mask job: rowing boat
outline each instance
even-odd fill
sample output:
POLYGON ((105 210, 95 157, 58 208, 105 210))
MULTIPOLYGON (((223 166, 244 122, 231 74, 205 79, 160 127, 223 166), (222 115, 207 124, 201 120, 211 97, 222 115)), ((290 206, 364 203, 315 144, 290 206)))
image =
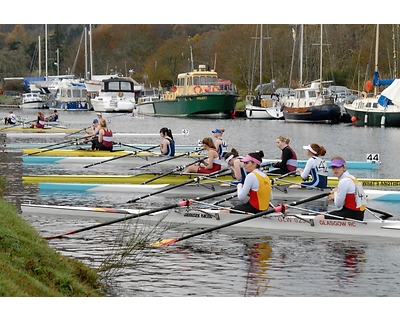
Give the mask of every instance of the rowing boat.
MULTIPOLYGON (((38 183, 39 191, 43 193, 65 192, 70 193, 80 193, 84 192, 91 193, 116 193, 121 194, 126 193, 132 195, 147 195, 155 193, 167 197, 190 197, 195 195, 200 196, 208 194, 212 191, 219 192, 231 187, 227 184, 205 183, 195 183, 187 185, 183 187, 173 188, 174 184, 153 184, 149 185, 133 184, 98 184, 76 183, 38 183)), ((311 189, 289 188, 282 189, 278 188, 273 190, 273 200, 291 200, 314 196, 331 191, 331 188, 323 189, 311 189)), ((400 201, 400 191, 393 191, 370 189, 365 189, 368 200, 389 202, 396 201, 400 201)))
MULTIPOLYGON (((65 149, 37 149, 35 148, 31 149, 27 148, 22 150, 25 156, 30 155, 39 157, 43 156, 52 157, 92 157, 92 162, 98 160, 93 160, 93 157, 108 157, 110 158, 115 157, 126 156, 130 155, 138 157, 151 157, 160 159, 160 151, 150 152, 152 151, 140 151, 138 152, 133 150, 131 151, 121 149, 113 151, 101 150, 81 149, 77 150, 65 149)), ((200 157, 199 152, 197 153, 193 153, 187 154, 187 157, 195 159, 200 157)), ((176 153, 175 156, 183 155, 183 153, 176 153)))
POLYGON ((21 133, 25 134, 40 133, 63 134, 67 133, 76 132, 80 130, 79 129, 67 128, 65 128, 50 127, 40 128, 20 127, 11 127, 7 128, 2 128, 0 131, 2 132, 6 132, 8 137, 10 132, 11 133, 21 133))
MULTIPOLYGON (((57 129, 60 131, 50 130, 46 130, 41 131, 32 131, 30 132, 26 130, 20 132, 6 131, 8 137, 21 138, 26 137, 33 138, 31 137, 40 138, 55 138, 64 137, 67 131, 73 133, 73 137, 83 137, 86 132, 81 129, 57 129)), ((113 137, 119 138, 128 137, 135 137, 139 138, 141 137, 145 138, 152 137, 160 137, 160 134, 150 133, 134 133, 114 132, 113 130, 113 137)), ((0 130, 4 132, 6 130, 0 130)), ((72 136, 69 137, 72 138, 72 136)))
MULTIPOLYGON (((377 237, 400 238, 400 221, 392 220, 383 220, 376 218, 369 218, 367 213, 364 221, 356 221, 349 219, 345 220, 339 219, 326 220, 317 218, 313 215, 307 214, 299 214, 296 208, 289 208, 285 214, 281 213, 274 213, 232 225, 228 228, 260 231, 263 236, 266 230, 273 232, 311 233, 325 235, 338 235, 352 237, 356 236, 367 237, 377 237)), ((140 223, 163 223, 190 226, 214 227, 220 225, 224 225, 242 219, 245 215, 235 213, 227 214, 219 213, 219 209, 208 209, 182 208, 179 210, 164 210, 137 218, 140 223)), ((25 204, 21 204, 22 215, 51 216, 61 218, 90 218, 103 219, 106 221, 111 221, 125 216, 129 217, 146 211, 146 209, 128 209, 96 208, 48 205, 25 204)))
MULTIPOLYGON (((135 175, 37 175, 23 176, 23 183, 33 184, 49 182, 56 183, 67 183, 112 184, 142 184, 149 180, 156 178, 151 184, 175 184, 187 182, 196 178, 202 179, 202 182, 219 183, 213 178, 207 178, 203 175, 193 173, 187 174, 183 173, 179 174, 171 174, 165 175, 158 173, 143 173, 135 175)), ((217 177, 218 180, 227 181, 233 181, 232 176, 227 174, 217 177)))
MULTIPOLYGON (((364 169, 377 169, 380 163, 381 162, 375 161, 346 161, 346 165, 347 169, 357 169, 355 170, 364 169)), ((300 168, 305 168, 305 166, 307 162, 307 160, 297 160, 297 167, 300 168)), ((263 161, 262 165, 267 165, 275 162, 278 160, 268 159, 263 159, 263 161)), ((326 161, 326 165, 330 168, 330 161, 326 161)), ((271 170, 273 169, 275 168, 271 168, 271 170)))
MULTIPOLYGON (((22 176, 24 183, 39 183, 43 182, 64 183, 82 183, 105 184, 139 184, 147 180, 152 179, 161 174, 157 173, 141 173, 143 174, 131 175, 49 175, 36 175, 22 176)), ((385 179, 363 178, 358 178, 358 181, 365 187, 400 187, 400 179, 385 179)), ((194 173, 186 174, 182 173, 180 174, 172 174, 166 175, 156 180, 155 183, 168 184, 175 184, 184 182, 193 179, 197 176, 201 177, 203 175, 193 174, 194 173)), ((277 185, 292 183, 295 184, 299 184, 304 181, 298 176, 289 176, 282 179, 278 179, 273 182, 277 185)), ((230 182, 234 181, 230 174, 226 174, 215 178, 209 178, 216 183, 229 181, 230 182)), ((328 177, 328 186, 333 187, 337 186, 339 180, 335 177, 328 177)))
MULTIPOLYGON (((12 149, 22 149, 27 148, 44 149, 49 148, 49 143, 23 143, 7 143, 5 147, 12 149)), ((141 150, 150 148, 154 146, 154 144, 149 144, 131 143, 122 145, 118 143, 114 143, 113 150, 127 149, 137 150, 141 150)), ((196 145, 179 145, 175 144, 175 150, 178 152, 196 152, 203 147, 196 145)), ((67 144, 69 140, 64 143, 62 141, 58 144, 61 146, 64 144, 66 145, 62 148, 69 149, 77 149, 77 146, 75 143, 67 144)), ((78 146, 84 146, 88 147, 92 144, 79 144, 78 146)))

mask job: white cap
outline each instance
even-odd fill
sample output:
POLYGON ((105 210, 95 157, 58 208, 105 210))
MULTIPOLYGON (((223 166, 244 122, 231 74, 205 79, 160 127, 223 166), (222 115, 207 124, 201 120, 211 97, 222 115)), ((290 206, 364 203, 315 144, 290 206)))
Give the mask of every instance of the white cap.
POLYGON ((308 146, 303 146, 303 149, 308 150, 314 154, 317 155, 318 153, 314 150, 312 149, 310 145, 306 145, 308 146))

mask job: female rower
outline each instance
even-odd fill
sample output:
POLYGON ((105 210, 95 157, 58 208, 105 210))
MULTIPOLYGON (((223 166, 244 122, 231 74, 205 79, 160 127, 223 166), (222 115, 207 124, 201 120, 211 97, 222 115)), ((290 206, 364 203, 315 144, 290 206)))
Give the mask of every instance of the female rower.
POLYGON ((202 140, 202 144, 204 149, 208 152, 208 161, 203 160, 200 165, 192 165, 188 167, 185 171, 185 173, 197 173, 208 174, 221 170, 221 164, 222 162, 220 157, 216 150, 213 140, 211 137, 207 137, 202 140))
POLYGON ((107 150, 112 151, 113 147, 113 134, 111 130, 107 128, 107 123, 105 119, 101 119, 103 120, 100 120, 100 127, 98 139, 93 139, 92 150, 107 150))
POLYGON ((353 219, 362 221, 364 218, 365 205, 366 201, 366 196, 362 188, 357 188, 357 179, 346 170, 346 162, 342 157, 336 156, 331 161, 331 168, 335 177, 339 179, 338 187, 334 188, 331 193, 327 198, 329 200, 334 202, 335 207, 342 209, 330 212, 331 217, 325 214, 325 219, 336 219, 332 216, 336 216, 353 219))
POLYGON ((175 144, 172 133, 171 129, 164 127, 160 129, 160 135, 163 139, 162 143, 158 146, 160 146, 161 154, 167 156, 174 156, 175 154, 175 144))
POLYGON ((240 161, 245 157, 239 156, 239 155, 238 151, 234 148, 232 148, 230 152, 228 152, 224 155, 224 159, 228 165, 231 169, 233 177, 241 183, 244 184, 245 179, 247 175, 245 168, 244 162, 240 161))
POLYGON ((215 147, 218 153, 221 157, 225 157, 224 156, 227 151, 227 142, 222 139, 222 135, 225 131, 225 129, 223 128, 218 128, 212 131, 216 140, 215 141, 215 147))
POLYGON ((30 128, 44 128, 45 124, 45 117, 43 113, 39 111, 38 113, 37 111, 37 121, 32 122, 30 126, 30 128))
POLYGON ((237 194, 239 200, 243 200, 249 197, 248 202, 240 204, 226 210, 221 210, 221 213, 237 213, 234 210, 240 211, 244 213, 256 213, 267 210, 269 206, 271 198, 272 190, 271 182, 268 176, 264 172, 260 171, 260 167, 264 154, 262 150, 257 152, 249 153, 246 157, 240 160, 244 163, 247 174, 243 185, 241 182, 237 186, 237 194))
POLYGON ((290 139, 286 137, 282 136, 278 136, 276 140, 276 144, 281 151, 282 151, 281 156, 281 161, 274 162, 271 166, 278 169, 269 171, 269 173, 278 174, 285 174, 291 172, 296 171, 297 167, 297 156, 293 149, 289 145, 290 139))
POLYGON ((325 161, 322 157, 326 154, 326 149, 322 146, 315 143, 312 143, 306 146, 303 146, 303 149, 307 150, 307 154, 309 158, 305 166, 304 170, 301 168, 298 169, 300 175, 304 182, 301 183, 301 185, 292 185, 291 187, 319 188, 327 188, 328 180, 328 169, 325 161), (307 181, 309 177, 311 174, 311 180, 307 181))

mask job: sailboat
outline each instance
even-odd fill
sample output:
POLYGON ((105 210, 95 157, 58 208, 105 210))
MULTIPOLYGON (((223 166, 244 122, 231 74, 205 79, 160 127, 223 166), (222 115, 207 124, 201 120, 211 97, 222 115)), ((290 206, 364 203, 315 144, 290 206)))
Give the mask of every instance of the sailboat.
POLYGON ((375 69, 373 81, 367 81, 365 86, 367 91, 371 91, 374 87, 374 93, 370 97, 367 92, 362 92, 359 98, 354 100, 351 104, 344 104, 345 110, 351 117, 351 121, 356 125, 377 126, 400 127, 400 79, 388 79, 380 80, 378 74, 378 60, 379 38, 379 25, 377 25, 375 57, 375 69), (389 86, 379 94, 378 93, 378 86, 389 86))
MULTIPOLYGON (((342 111, 339 105, 335 103, 334 98, 329 90, 322 85, 330 83, 332 81, 322 81, 322 24, 321 26, 320 75, 320 79, 313 81, 306 87, 302 87, 295 89, 295 97, 282 97, 284 119, 287 122, 297 122, 320 123, 329 123, 334 124, 339 123, 342 115, 342 111)), ((303 43, 301 43, 301 51, 302 49, 303 43)))
POLYGON ((260 67, 260 84, 255 89, 258 93, 257 98, 250 94, 246 98, 246 104, 245 111, 247 119, 283 119, 283 113, 281 107, 279 94, 273 93, 264 93, 264 86, 262 82, 262 40, 263 42, 262 24, 260 27, 260 67))

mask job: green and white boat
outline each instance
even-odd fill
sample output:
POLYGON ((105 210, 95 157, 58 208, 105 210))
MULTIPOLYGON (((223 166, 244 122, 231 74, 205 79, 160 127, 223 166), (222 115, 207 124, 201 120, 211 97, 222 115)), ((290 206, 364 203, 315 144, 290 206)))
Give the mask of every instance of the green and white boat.
POLYGON ((205 65, 200 65, 199 68, 192 71, 179 74, 177 80, 177 84, 171 88, 171 91, 164 92, 161 99, 153 102, 153 109, 146 107, 146 110, 141 110, 139 105, 139 113, 153 114, 160 116, 191 116, 225 118, 231 118, 235 111, 235 107, 238 97, 236 86, 232 84, 227 80, 219 80, 217 72, 213 70, 206 70, 205 65))

